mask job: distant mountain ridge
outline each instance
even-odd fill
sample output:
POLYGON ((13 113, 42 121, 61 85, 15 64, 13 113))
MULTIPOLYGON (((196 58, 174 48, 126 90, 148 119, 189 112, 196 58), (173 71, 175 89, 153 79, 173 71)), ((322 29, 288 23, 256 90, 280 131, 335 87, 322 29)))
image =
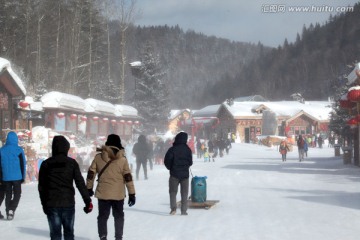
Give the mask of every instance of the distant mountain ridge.
POLYGON ((129 34, 128 59, 134 60, 138 60, 138 56, 141 56, 141 48, 147 42, 151 42, 155 47, 155 51, 160 57, 163 66, 167 73, 172 99, 172 105, 177 108, 198 107, 202 106, 207 103, 201 99, 204 97, 199 95, 206 87, 211 86, 220 81, 225 75, 235 77, 235 74, 247 63, 259 57, 262 47, 258 45, 254 44, 238 42, 233 42, 229 40, 211 36, 211 37, 192 31, 184 31, 177 26, 173 27, 163 26, 156 26, 152 27, 137 27, 129 34))
POLYGON ((211 102, 214 100, 207 97, 209 92, 217 96, 217 101, 222 101, 227 98, 259 94, 270 100, 288 100, 293 93, 299 93, 307 100, 324 100, 333 95, 335 91, 334 87, 336 82, 343 81, 344 77, 352 70, 352 63, 360 60, 360 26, 356 23, 360 22, 360 3, 354 5, 354 12, 349 12, 330 17, 327 23, 321 26, 319 24, 311 25, 307 28, 304 26, 302 33, 297 35, 297 39, 294 43, 290 43, 285 39, 284 44, 267 52, 261 51, 259 57, 248 63, 236 73, 236 77, 224 77, 213 86, 209 86, 204 89, 202 96, 205 96, 204 102, 211 102), (222 91, 223 86, 227 86, 226 91, 222 91))

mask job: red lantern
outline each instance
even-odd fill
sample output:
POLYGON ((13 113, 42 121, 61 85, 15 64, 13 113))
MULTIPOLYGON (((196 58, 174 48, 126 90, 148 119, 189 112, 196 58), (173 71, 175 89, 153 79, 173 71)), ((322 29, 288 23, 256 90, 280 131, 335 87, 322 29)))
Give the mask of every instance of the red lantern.
POLYGON ((141 123, 139 121, 135 121, 134 123, 135 125, 139 125, 141 123))
POLYGON ((132 121, 130 120, 126 122, 131 125, 132 123, 132 121))
POLYGON ((94 116, 92 119, 95 121, 97 121, 99 118, 100 117, 94 116))
POLYGON ((354 102, 350 101, 347 99, 340 99, 339 102, 341 108, 348 109, 353 109, 351 108, 355 107, 356 104, 354 102))
POLYGON ((70 117, 70 119, 75 120, 77 118, 77 114, 71 114, 70 117))
POLYGON ((62 118, 66 115, 62 112, 58 112, 60 113, 57 113, 57 116, 60 118, 62 118))
POLYGON ((110 119, 107 118, 103 118, 103 121, 106 122, 110 119))
POLYGON ((360 101, 360 87, 356 86, 357 87, 351 87, 348 91, 347 97, 349 101, 356 102, 360 101))
POLYGON ((116 124, 116 120, 114 119, 112 119, 111 122, 112 124, 116 124))
POLYGON ((349 119, 347 122, 347 124, 351 126, 351 127, 359 125, 358 124, 358 122, 357 117, 356 117, 349 119))
POLYGON ((25 108, 29 106, 29 103, 25 101, 21 101, 20 100, 19 105, 21 108, 25 108))
POLYGON ((86 121, 87 119, 87 117, 86 116, 82 116, 80 117, 81 121, 86 121))
POLYGON ((125 120, 120 120, 120 124, 121 122, 122 124, 125 123, 125 120))
POLYGON ((74 134, 71 134, 70 137, 70 139, 74 140, 76 137, 74 134))

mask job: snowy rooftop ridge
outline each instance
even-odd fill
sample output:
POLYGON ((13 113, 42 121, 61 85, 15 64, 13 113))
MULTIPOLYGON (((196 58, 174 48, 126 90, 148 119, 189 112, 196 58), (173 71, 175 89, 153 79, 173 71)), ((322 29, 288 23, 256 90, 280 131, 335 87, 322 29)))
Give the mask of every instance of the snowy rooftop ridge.
POLYGON ((41 101, 42 107, 37 105, 37 109, 42 110, 48 108, 55 108, 67 110, 72 110, 80 112, 106 114, 111 116, 124 117, 138 117, 138 111, 134 107, 126 105, 110 104, 112 103, 91 98, 85 99, 85 100, 77 96, 65 93, 54 91, 46 93, 42 96, 41 101))
POLYGON ((115 114, 116 116, 133 117, 137 117, 138 113, 137 109, 134 108, 134 107, 126 105, 123 105, 115 104, 115 114))
POLYGON ((88 112, 96 112, 103 113, 111 115, 115 115, 115 106, 112 104, 108 102, 103 101, 91 98, 87 98, 89 99, 85 99, 86 104, 85 111, 88 112))
POLYGON ((79 111, 84 111, 86 103, 83 99, 77 96, 65 93, 57 92, 58 91, 53 91, 45 94, 41 97, 41 101, 43 105, 43 108, 52 108, 67 109, 71 109, 79 111))
POLYGON ((290 117, 295 115, 302 111, 314 117, 319 120, 329 120, 329 115, 332 110, 331 106, 331 102, 325 101, 309 101, 302 103, 295 101, 279 101, 275 102, 234 102, 234 104, 230 106, 224 103, 224 105, 228 110, 235 118, 243 116, 255 117, 262 116, 262 114, 258 114, 253 110, 262 107, 274 112, 278 116, 286 116, 290 117))
POLYGON ((11 65, 9 61, 5 59, 0 57, 0 72, 2 72, 4 68, 7 70, 10 75, 14 80, 17 85, 24 95, 26 95, 26 90, 23 84, 23 82, 13 70, 12 71, 11 65))
POLYGON ((219 109, 221 105, 219 104, 215 105, 210 105, 203 108, 194 112, 193 116, 196 117, 200 116, 203 117, 207 117, 216 116, 219 109))
POLYGON ((183 109, 179 110, 181 109, 176 109, 170 110, 170 117, 169 115, 168 119, 173 119, 177 117, 179 115, 185 111, 189 111, 187 112, 191 113, 191 110, 187 108, 185 109, 183 109))

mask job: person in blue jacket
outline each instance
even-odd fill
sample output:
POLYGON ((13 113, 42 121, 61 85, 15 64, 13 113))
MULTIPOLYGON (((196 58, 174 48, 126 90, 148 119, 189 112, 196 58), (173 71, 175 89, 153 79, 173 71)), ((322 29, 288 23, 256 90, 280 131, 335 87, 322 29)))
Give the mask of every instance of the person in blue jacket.
POLYGON ((178 187, 180 184, 181 204, 181 215, 187 215, 187 202, 189 187, 189 169, 193 162, 192 156, 192 152, 187 143, 188 138, 188 134, 184 132, 181 132, 176 135, 175 140, 172 147, 170 147, 165 155, 164 162, 165 166, 170 172, 169 184, 170 206, 171 210, 170 215, 175 215, 177 206, 176 201, 176 196, 178 191, 178 187))
POLYGON ((21 196, 21 184, 25 181, 26 175, 26 158, 23 150, 18 144, 18 137, 16 133, 11 131, 7 135, 6 143, 0 150, 1 165, 2 175, 2 182, 4 186, 5 190, 5 207, 7 218, 8 220, 12 220, 19 203, 21 196))

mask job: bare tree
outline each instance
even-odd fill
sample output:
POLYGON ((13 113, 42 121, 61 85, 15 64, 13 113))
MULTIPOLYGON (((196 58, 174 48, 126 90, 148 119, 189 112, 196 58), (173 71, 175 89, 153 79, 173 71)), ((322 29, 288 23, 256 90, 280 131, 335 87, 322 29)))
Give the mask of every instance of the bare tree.
POLYGON ((120 24, 120 33, 121 37, 120 42, 120 65, 121 69, 120 82, 120 90, 119 103, 124 103, 124 99, 125 91, 124 87, 125 85, 125 68, 127 64, 126 53, 126 39, 127 35, 126 34, 128 29, 130 25, 134 23, 135 18, 140 14, 137 10, 136 7, 136 0, 119 0, 119 9, 118 16, 120 24))

